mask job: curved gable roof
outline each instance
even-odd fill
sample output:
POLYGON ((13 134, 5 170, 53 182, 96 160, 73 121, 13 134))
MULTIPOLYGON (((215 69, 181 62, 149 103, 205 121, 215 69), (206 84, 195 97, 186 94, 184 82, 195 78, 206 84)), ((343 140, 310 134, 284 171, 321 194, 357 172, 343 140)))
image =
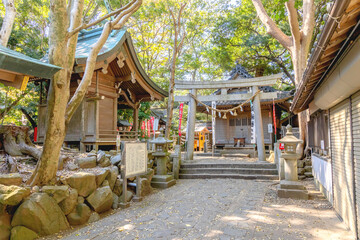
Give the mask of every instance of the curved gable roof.
MULTIPOLYGON (((130 34, 125 28, 120 30, 115 30, 111 33, 103 47, 100 51, 97 57, 97 62, 106 61, 109 63, 115 59, 117 55, 121 53, 124 43, 129 51, 131 59, 141 76, 150 87, 164 97, 168 96, 167 92, 161 88, 154 82, 150 78, 142 67, 135 51, 130 34)), ((75 55, 75 64, 86 64, 86 61, 91 49, 94 45, 100 36, 102 32, 102 28, 98 28, 93 30, 79 33, 78 42, 75 55)))

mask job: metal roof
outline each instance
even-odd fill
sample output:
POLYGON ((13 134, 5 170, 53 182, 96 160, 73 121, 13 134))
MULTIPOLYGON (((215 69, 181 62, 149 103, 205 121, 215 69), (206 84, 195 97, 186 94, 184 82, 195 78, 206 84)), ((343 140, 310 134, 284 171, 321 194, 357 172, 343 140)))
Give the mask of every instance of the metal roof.
MULTIPOLYGON (((139 61, 129 32, 127 32, 125 28, 120 30, 115 30, 111 33, 97 57, 97 62, 104 61, 112 62, 121 51, 124 43, 129 50, 131 56, 130 56, 135 65, 136 68, 142 77, 149 86, 164 97, 168 97, 168 93, 157 85, 155 82, 153 82, 142 67, 139 61), (108 59, 112 57, 114 59, 108 59)), ((81 32, 79 35, 78 40, 75 56, 75 64, 85 64, 88 56, 92 48, 100 36, 102 32, 102 28, 98 28, 93 30, 81 32)))
POLYGON ((39 60, 30 57, 2 46, 0 46, 0 69, 17 73, 23 74, 28 76, 32 76, 46 78, 51 78, 55 73, 62 68, 48 63, 45 63, 39 60))

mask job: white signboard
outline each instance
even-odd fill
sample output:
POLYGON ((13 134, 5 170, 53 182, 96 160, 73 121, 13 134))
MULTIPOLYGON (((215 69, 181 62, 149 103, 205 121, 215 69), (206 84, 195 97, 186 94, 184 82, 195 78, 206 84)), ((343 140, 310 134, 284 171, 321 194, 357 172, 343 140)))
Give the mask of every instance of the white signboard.
POLYGON ((133 177, 137 175, 144 174, 147 172, 147 152, 146 143, 140 142, 125 142, 124 150, 123 155, 123 163, 125 166, 125 174, 126 178, 128 178, 133 177))
POLYGON ((152 130, 157 131, 158 129, 159 123, 159 119, 157 118, 155 118, 154 121, 154 129, 152 130))
POLYGON ((251 143, 254 144, 256 143, 256 139, 255 126, 255 115, 253 107, 253 104, 251 104, 251 143))
MULTIPOLYGON (((212 110, 212 142, 214 146, 215 144, 215 132, 216 116, 216 111, 212 110)), ((212 108, 215 109, 216 109, 216 102, 214 101, 212 101, 212 108)))
POLYGON ((268 133, 273 133, 273 125, 272 124, 268 124, 268 133))

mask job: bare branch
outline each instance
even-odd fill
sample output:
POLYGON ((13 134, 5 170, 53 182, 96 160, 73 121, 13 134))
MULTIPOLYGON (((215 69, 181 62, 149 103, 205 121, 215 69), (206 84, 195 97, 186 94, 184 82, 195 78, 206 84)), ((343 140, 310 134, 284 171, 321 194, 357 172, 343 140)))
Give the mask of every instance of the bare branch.
POLYGON ((252 0, 254 6, 261 21, 265 26, 268 34, 269 34, 273 37, 278 40, 280 44, 282 44, 285 48, 289 49, 292 45, 292 40, 290 36, 288 36, 281 31, 276 24, 269 16, 260 0, 252 0))
POLYGON ((75 29, 73 31, 69 32, 69 37, 70 37, 76 33, 82 30, 93 26, 112 16, 116 15, 124 11, 135 3, 137 2, 137 0, 133 0, 123 7, 112 12, 107 14, 100 18, 95 21, 88 24, 83 24, 75 29))
POLYGON ((81 102, 84 97, 88 87, 91 83, 91 81, 94 71, 96 63, 96 59, 99 52, 105 43, 107 39, 111 32, 111 25, 108 21, 104 27, 101 35, 96 43, 92 48, 87 59, 86 64, 85 71, 82 80, 76 90, 70 101, 68 103, 66 109, 65 120, 66 126, 70 121, 72 116, 81 102))
POLYGON ((300 41, 301 39, 298 19, 297 15, 297 11, 295 8, 295 0, 289 0, 289 1, 285 3, 286 9, 287 7, 289 23, 291 32, 293 37, 293 44, 298 46, 300 45, 300 41))

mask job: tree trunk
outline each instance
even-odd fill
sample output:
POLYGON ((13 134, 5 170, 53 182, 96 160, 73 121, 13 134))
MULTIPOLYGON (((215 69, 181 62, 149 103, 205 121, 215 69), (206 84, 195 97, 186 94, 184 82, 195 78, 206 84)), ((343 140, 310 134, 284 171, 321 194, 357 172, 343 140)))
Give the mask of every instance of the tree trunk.
POLYGON ((5 152, 11 156, 20 156, 24 154, 30 155, 38 160, 41 155, 41 150, 35 147, 30 139, 29 134, 29 128, 24 126, 0 125, 0 132, 3 136, 3 144, 5 152))
MULTIPOLYGON (((176 57, 174 57, 171 69, 171 74, 169 88, 169 93, 167 107, 167 119, 165 133, 165 138, 169 138, 170 134, 173 116, 174 99, 174 95, 175 77, 175 65, 176 57)), ((176 53, 175 54, 176 56, 176 53)))
POLYGON ((67 15, 66 0, 51 0, 50 7, 50 32, 49 37, 50 41, 49 48, 49 60, 51 64, 63 67, 60 71, 56 73, 50 83, 47 108, 46 123, 46 132, 44 142, 43 151, 40 160, 37 165, 35 170, 28 183, 31 185, 43 185, 47 183, 55 177, 58 166, 58 160, 60 156, 60 152, 65 136, 65 119, 64 119, 66 107, 69 97, 69 85, 71 74, 71 69, 66 68, 67 64, 67 57, 64 57, 64 52, 67 48, 67 41, 66 36, 68 24, 67 23, 67 15))
MULTIPOLYGON (((260 19, 265 26, 268 34, 269 34, 273 37, 289 51, 291 55, 294 70, 295 80, 295 84, 296 90, 300 83, 307 64, 307 59, 310 47, 315 21, 314 17, 315 13, 315 9, 314 0, 303 0, 303 4, 302 9, 303 9, 302 20, 302 28, 300 29, 298 18, 298 13, 295 7, 295 0, 288 0, 285 4, 287 9, 290 28, 291 32, 291 36, 288 36, 281 31, 273 20, 268 15, 261 1, 262 0, 252 0, 254 6, 260 19)), ((304 146, 306 146, 307 122, 307 112, 303 111, 302 113, 298 114, 300 137, 304 142, 297 147, 297 152, 303 155, 304 151, 304 146)))
POLYGON ((5 17, 4 17, 2 26, 0 32, 0 44, 6 48, 13 26, 15 20, 16 12, 14 1, 15 0, 4 0, 2 1, 5 8, 5 17))

